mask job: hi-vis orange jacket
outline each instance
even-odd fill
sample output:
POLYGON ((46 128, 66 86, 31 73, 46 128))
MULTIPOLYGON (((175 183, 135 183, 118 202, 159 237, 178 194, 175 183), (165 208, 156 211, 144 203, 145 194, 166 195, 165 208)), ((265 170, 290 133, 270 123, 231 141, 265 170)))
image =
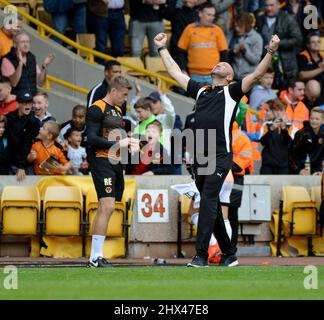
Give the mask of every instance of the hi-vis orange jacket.
POLYGON ((238 127, 237 123, 234 121, 232 132, 232 143, 233 157, 233 161, 243 170, 239 171, 234 171, 233 169, 233 174, 238 175, 244 175, 247 169, 251 174, 254 170, 253 160, 253 153, 252 144, 250 140, 238 127))
POLYGON ((287 104, 286 115, 291 122, 292 127, 294 128, 293 131, 297 131, 303 128, 304 126, 304 121, 309 121, 309 111, 308 109, 302 101, 299 101, 295 107, 294 109, 287 99, 286 95, 287 91, 285 90, 280 93, 280 98, 286 101, 287 104))

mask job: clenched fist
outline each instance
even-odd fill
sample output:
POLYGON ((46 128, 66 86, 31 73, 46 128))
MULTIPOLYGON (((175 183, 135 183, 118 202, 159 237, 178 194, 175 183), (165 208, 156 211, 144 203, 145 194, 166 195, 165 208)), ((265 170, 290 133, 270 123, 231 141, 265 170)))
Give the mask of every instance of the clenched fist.
POLYGON ((276 51, 278 49, 280 41, 280 39, 277 35, 273 35, 269 43, 269 48, 272 50, 276 51))
POLYGON ((166 46, 167 40, 167 35, 164 33, 160 33, 156 35, 154 39, 154 42, 157 48, 159 48, 163 46, 166 46))

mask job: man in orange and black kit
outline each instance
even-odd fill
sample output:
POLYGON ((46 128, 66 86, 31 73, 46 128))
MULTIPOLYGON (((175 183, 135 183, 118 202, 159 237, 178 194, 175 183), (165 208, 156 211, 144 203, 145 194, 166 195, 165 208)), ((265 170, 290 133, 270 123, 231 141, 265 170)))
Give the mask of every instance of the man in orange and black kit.
POLYGON ((107 267, 111 266, 103 256, 103 247, 108 224, 115 207, 115 200, 121 201, 124 189, 124 183, 123 166, 121 162, 124 148, 129 148, 131 152, 136 152, 139 148, 139 140, 132 138, 128 138, 122 127, 122 112, 120 107, 127 99, 129 91, 131 87, 127 79, 120 75, 112 80, 109 86, 107 94, 103 99, 95 101, 88 109, 86 117, 86 125, 88 132, 88 148, 87 153, 90 170, 97 194, 98 198, 98 208, 96 216, 93 223, 91 253, 88 266, 93 267, 107 267))

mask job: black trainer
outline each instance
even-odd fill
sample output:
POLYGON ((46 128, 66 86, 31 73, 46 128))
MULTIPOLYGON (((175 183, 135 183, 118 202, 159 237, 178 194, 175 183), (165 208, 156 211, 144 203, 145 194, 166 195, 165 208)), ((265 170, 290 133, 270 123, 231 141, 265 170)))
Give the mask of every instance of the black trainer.
POLYGON ((220 262, 219 266, 232 267, 237 266, 239 264, 236 256, 234 255, 227 255, 223 254, 220 262))
POLYGON ((187 266, 188 267, 206 267, 210 266, 208 264, 208 260, 199 256, 198 257, 197 255, 193 257, 192 262, 188 263, 187 266))
POLYGON ((100 268, 105 267, 110 267, 112 266, 106 259, 102 257, 98 257, 96 260, 92 260, 88 262, 88 267, 100 268))

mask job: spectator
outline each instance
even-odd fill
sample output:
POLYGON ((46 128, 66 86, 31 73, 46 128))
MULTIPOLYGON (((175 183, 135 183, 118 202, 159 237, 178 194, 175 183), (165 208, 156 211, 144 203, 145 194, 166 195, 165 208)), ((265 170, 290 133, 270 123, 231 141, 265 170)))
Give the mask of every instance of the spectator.
POLYGON ((179 55, 181 56, 181 52, 179 52, 178 42, 185 27, 191 23, 198 21, 198 14, 197 10, 198 0, 184 0, 182 7, 176 7, 177 0, 173 0, 168 2, 168 6, 166 8, 164 12, 164 18, 171 21, 171 29, 172 31, 170 41, 170 52, 175 61, 179 64, 180 60, 179 55))
POLYGON ((299 72, 299 76, 302 81, 307 81, 313 79, 319 81, 322 87, 322 93, 324 96, 324 60, 320 53, 320 36, 316 33, 311 33, 307 36, 306 43, 306 49, 300 53, 299 52, 298 58, 299 72))
POLYGON ((72 119, 66 122, 64 122, 61 126, 61 130, 59 135, 58 140, 61 144, 66 144, 64 137, 68 129, 72 128, 78 130, 82 132, 82 141, 81 146, 86 148, 87 144, 87 140, 86 123, 86 116, 87 108, 83 105, 77 105, 73 107, 72 112, 72 119))
POLYGON ((293 128, 292 137, 293 137, 295 132, 299 130, 303 127, 304 121, 309 121, 309 111, 305 105, 302 101, 304 94, 305 89, 305 85, 301 80, 292 79, 288 81, 287 87, 287 91, 281 91, 280 97, 287 103, 286 116, 291 122, 293 128))
POLYGON ((236 36, 233 37, 230 43, 230 54, 232 62, 232 66, 234 70, 236 80, 240 80, 250 73, 252 73, 258 64, 260 60, 262 55, 262 51, 263 41, 261 36, 253 29, 253 25, 255 21, 253 15, 249 13, 242 13, 236 20, 236 36))
POLYGON ((268 68, 268 69, 264 76, 259 80, 259 84, 255 85, 252 89, 250 95, 250 108, 256 110, 260 111, 262 106, 265 102, 270 100, 274 100, 277 96, 274 90, 272 90, 272 86, 274 79, 275 74, 273 69, 272 68, 268 68))
MULTIPOLYGON (((158 78, 158 91, 152 92, 150 94, 146 99, 150 100, 152 113, 155 115, 155 119, 161 123, 162 127, 162 137, 161 142, 170 155, 171 146, 170 145, 171 132, 174 126, 175 120, 175 110, 173 105, 171 101, 168 97, 162 90, 162 81, 158 78)), ((131 103, 133 104, 137 102, 141 95, 141 89, 137 82, 135 83, 136 91, 136 101, 134 98, 131 103)), ((138 120, 137 112, 133 109, 134 110, 132 116, 134 120, 138 120)))
POLYGON ((308 175, 311 174, 322 174, 324 157, 324 132, 321 128, 321 126, 324 122, 324 112, 320 107, 316 107, 311 110, 310 115, 310 122, 304 128, 300 130, 296 133, 290 153, 290 157, 291 171, 294 174, 308 175), (310 165, 311 173, 305 167, 305 162, 308 154, 310 161, 310 165))
POLYGON ((32 107, 32 93, 27 91, 20 91, 17 96, 18 109, 7 114, 7 136, 11 159, 10 174, 16 174, 18 182, 25 179, 26 175, 31 173, 28 167, 27 157, 30 151, 34 138, 38 135, 40 126, 39 120, 34 117, 33 113, 31 113, 32 107))
POLYGON ((210 1, 215 7, 217 15, 216 18, 216 24, 221 27, 228 41, 230 40, 232 36, 231 29, 232 19, 235 20, 236 15, 237 15, 243 12, 242 0, 210 0, 210 1))
MULTIPOLYGON (((106 96, 108 88, 109 83, 116 77, 121 75, 121 66, 119 62, 114 60, 110 60, 106 62, 104 70, 104 80, 101 82, 95 85, 90 91, 87 96, 87 105, 88 109, 95 101, 102 99, 106 96)), ((123 113, 125 112, 126 114, 126 102, 123 108, 123 113)))
POLYGON ((180 62, 180 67, 183 71, 188 72, 191 78, 196 81, 203 82, 211 84, 211 80, 210 71, 217 62, 227 60, 227 42, 224 33, 221 28, 213 23, 216 15, 215 7, 209 3, 200 5, 198 13, 199 17, 199 22, 189 24, 184 30, 178 42, 178 46, 182 51, 180 62), (202 57, 204 57, 204 63, 202 66, 201 62, 202 57))
POLYGON ((3 26, 0 30, 0 58, 8 54, 13 46, 13 38, 16 34, 20 32, 22 27, 22 22, 19 16, 17 20, 13 15, 12 15, 8 16, 4 16, 4 24, 3 26))
POLYGON ((11 111, 15 111, 17 108, 16 96, 12 95, 11 92, 11 86, 9 78, 1 76, 0 77, 0 117, 1 115, 5 115, 11 111))
POLYGON ((289 125, 285 117, 285 110, 287 106, 284 100, 278 99, 269 102, 269 107, 273 115, 273 121, 265 122, 263 126, 263 135, 260 141, 263 147, 262 154, 262 162, 260 174, 289 174, 288 159, 288 148, 292 140, 288 132, 289 125))
POLYGON ((10 154, 8 144, 8 140, 5 134, 7 120, 5 116, 1 115, 0 116, 0 175, 8 175, 9 173, 10 159, 10 154))
POLYGON ((139 120, 139 121, 138 125, 134 128, 134 132, 135 134, 144 135, 145 133, 146 127, 151 123, 156 120, 156 116, 152 113, 151 104, 151 100, 146 98, 140 98, 134 106, 134 109, 136 113, 139 120))
POLYGON ((34 94, 33 101, 33 109, 35 117, 41 122, 41 127, 46 122, 50 120, 56 122, 56 118, 53 116, 47 111, 49 103, 48 100, 48 96, 46 92, 37 92, 35 96, 34 94))
MULTIPOLYGON (((43 4, 46 11, 51 14, 53 26, 55 30, 65 36, 66 29, 70 20, 71 21, 73 30, 76 34, 87 33, 86 22, 86 4, 87 0, 44 0, 43 4)), ((53 37, 53 40, 61 44, 64 42, 57 37, 53 37)))
POLYGON ((247 0, 248 3, 247 8, 248 12, 249 12, 253 13, 259 9, 262 9, 265 5, 265 0, 247 0))
POLYGON ((67 147, 67 158, 71 161, 72 167, 70 171, 71 174, 76 175, 88 174, 88 170, 87 170, 89 166, 87 160, 86 148, 81 147, 82 137, 82 132, 75 129, 71 128, 67 130, 67 131, 64 137, 67 142, 68 140, 67 147))
MULTIPOLYGON (((287 80, 297 76, 298 70, 296 55, 297 50, 302 47, 302 35, 298 25, 294 17, 289 14, 285 11, 280 10, 279 4, 280 6, 279 0, 265 0, 265 12, 257 17, 256 24, 257 30, 262 36, 265 44, 267 44, 271 38, 272 35, 277 34, 280 39, 280 44, 277 53, 274 58, 274 62, 273 66, 276 73, 275 82, 275 88, 280 88, 284 87, 287 80)), ((266 47, 264 47, 264 51, 266 51, 266 47)))
MULTIPOLYGON (((141 141, 142 147, 140 151, 140 155, 136 154, 134 155, 135 159, 140 158, 139 163, 130 165, 127 171, 129 171, 129 174, 136 175, 166 175, 171 173, 170 171, 171 167, 169 163, 167 150, 165 150, 160 142, 161 137, 163 129, 161 123, 156 120, 147 125, 145 130, 144 141, 141 141)), ((129 163, 136 163, 133 160, 129 163)))
POLYGON ((305 96, 303 100, 302 101, 304 103, 310 112, 313 107, 324 105, 324 98, 322 94, 321 96, 321 87, 320 83, 316 80, 308 80, 305 86, 305 96))
POLYGON ((56 142, 56 140, 60 132, 60 125, 55 122, 51 120, 47 122, 40 128, 38 137, 40 141, 35 142, 32 146, 31 150, 27 158, 28 162, 33 163, 35 175, 59 175, 66 174, 71 168, 71 163, 67 159, 63 152, 63 146, 56 142))
POLYGON ((43 86, 46 76, 47 69, 54 59, 54 55, 50 54, 46 57, 40 68, 36 62, 36 56, 30 52, 30 37, 24 32, 20 32, 14 38, 14 46, 8 54, 3 57, 1 64, 1 74, 9 78, 13 89, 11 93, 17 94, 21 91, 25 92, 29 91, 34 95, 37 91, 37 85, 43 86))
MULTIPOLYGON (((96 50, 107 54, 107 37, 109 36, 111 47, 111 55, 115 57, 120 57, 124 55, 124 40, 126 32, 126 25, 124 15, 124 10, 125 0, 117 0, 109 1, 108 4, 101 0, 88 0, 89 16, 89 26, 92 33, 95 33, 96 37, 96 50)), ((98 62, 104 64, 104 59, 98 59, 98 62)))
POLYGON ((158 54, 153 41, 155 35, 159 33, 164 31, 164 25, 162 19, 162 10, 167 0, 133 0, 129 1, 130 9, 130 18, 131 16, 129 33, 131 41, 131 46, 132 56, 136 56, 138 57, 142 55, 143 44, 145 36, 147 36, 149 48, 149 56, 157 56, 158 54))

